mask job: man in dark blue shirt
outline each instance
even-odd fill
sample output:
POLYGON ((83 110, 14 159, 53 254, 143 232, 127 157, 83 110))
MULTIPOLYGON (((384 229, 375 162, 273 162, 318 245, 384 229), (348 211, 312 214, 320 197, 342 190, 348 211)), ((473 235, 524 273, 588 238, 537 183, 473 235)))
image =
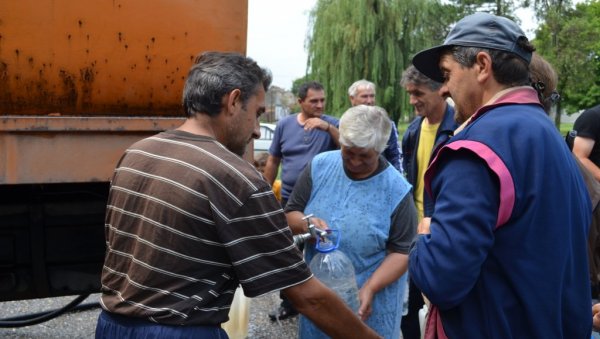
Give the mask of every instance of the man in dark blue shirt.
MULTIPOLYGON (((301 108, 300 112, 281 119, 277 123, 264 172, 265 179, 272 186, 277 176, 278 171, 281 164, 281 205, 285 207, 299 175, 314 156, 322 152, 337 149, 339 145, 338 119, 324 114, 325 100, 325 92, 323 86, 314 80, 303 84, 299 87, 298 102, 301 108)), ((281 294, 282 302, 277 309, 269 314, 270 320, 283 319, 299 314, 289 301, 281 294)))

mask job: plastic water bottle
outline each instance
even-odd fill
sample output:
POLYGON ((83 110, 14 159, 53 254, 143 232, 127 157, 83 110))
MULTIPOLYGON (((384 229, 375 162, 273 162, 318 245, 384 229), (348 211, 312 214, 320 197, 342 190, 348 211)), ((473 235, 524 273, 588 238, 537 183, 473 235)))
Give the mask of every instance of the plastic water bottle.
POLYGON ((310 270, 313 272, 314 276, 331 289, 356 313, 359 307, 358 290, 356 282, 354 266, 348 257, 342 251, 338 249, 340 239, 338 230, 327 230, 327 237, 317 238, 316 249, 318 253, 313 257, 309 265, 310 270))

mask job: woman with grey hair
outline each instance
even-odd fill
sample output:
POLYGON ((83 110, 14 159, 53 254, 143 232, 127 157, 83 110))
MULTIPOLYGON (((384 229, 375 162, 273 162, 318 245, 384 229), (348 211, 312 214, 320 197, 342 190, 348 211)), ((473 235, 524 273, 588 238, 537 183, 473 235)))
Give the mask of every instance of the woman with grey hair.
POLYGON ((340 144, 349 147, 354 147, 369 148, 374 150, 379 154, 384 150, 387 144, 387 135, 391 130, 391 122, 387 116, 386 112, 383 108, 376 106, 358 105, 348 110, 342 117, 340 121, 340 144), (342 120, 345 120, 344 131, 342 135, 342 120))
MULTIPOLYGON (((319 154, 307 166, 299 177, 285 209, 288 223, 294 234, 307 233, 307 222, 301 219, 306 215, 313 214, 312 223, 321 229, 331 228, 340 230, 341 236, 340 248, 351 260, 355 268, 360 304, 357 313, 370 327, 385 338, 399 338, 403 295, 408 264, 408 250, 416 232, 417 218, 411 192, 411 186, 398 171, 393 168, 380 153, 385 149, 391 127, 391 123, 384 109, 376 106, 359 105, 348 109, 340 119, 340 139, 341 149, 319 154)), ((326 338, 306 317, 300 317, 300 338, 326 338)), ((308 263, 316 253, 314 246, 306 246, 305 259, 308 263)))

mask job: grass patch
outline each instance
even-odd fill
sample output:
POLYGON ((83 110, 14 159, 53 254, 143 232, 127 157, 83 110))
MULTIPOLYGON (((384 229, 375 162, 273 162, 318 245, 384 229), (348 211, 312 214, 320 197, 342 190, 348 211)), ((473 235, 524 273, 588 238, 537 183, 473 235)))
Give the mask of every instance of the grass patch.
POLYGON ((571 130, 573 129, 573 123, 561 123, 560 126, 559 131, 560 129, 560 134, 564 136, 571 130))

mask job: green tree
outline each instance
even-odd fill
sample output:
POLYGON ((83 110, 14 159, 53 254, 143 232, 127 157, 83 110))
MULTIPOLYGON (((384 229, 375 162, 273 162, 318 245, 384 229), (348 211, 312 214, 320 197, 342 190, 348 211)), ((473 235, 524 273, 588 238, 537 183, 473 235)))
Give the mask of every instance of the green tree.
MULTIPOLYGON (((557 72, 559 80, 557 89, 563 98, 557 105, 557 112, 561 112, 563 107, 570 113, 595 105, 600 102, 600 3, 596 1, 578 4, 575 8, 571 8, 570 1, 547 1, 539 10, 540 16, 544 19, 543 23, 536 32, 536 38, 534 42, 538 52, 552 64, 557 72)), ((555 125, 560 126, 560 113, 555 116, 555 125)))
POLYGON ((449 2, 456 8, 457 14, 461 17, 477 12, 486 12, 510 18, 514 20, 518 20, 514 15, 514 11, 516 7, 523 6, 523 1, 499 0, 485 1, 487 0, 450 0, 449 2))
POLYGON ((410 63, 415 52, 440 43, 448 31, 449 23, 454 22, 456 13, 453 8, 432 0, 319 0, 310 15, 312 29, 307 40, 309 59, 309 78, 321 82, 326 88, 328 100, 326 110, 329 114, 340 116, 349 106, 347 88, 358 79, 367 79, 377 84, 377 103, 388 111, 396 123, 402 115, 407 115, 412 112, 405 93, 399 83, 403 71, 410 63))
POLYGON ((307 75, 300 78, 295 79, 292 84, 291 92, 295 95, 297 96, 298 94, 299 89, 301 85, 310 80, 309 75, 308 77, 307 75))

